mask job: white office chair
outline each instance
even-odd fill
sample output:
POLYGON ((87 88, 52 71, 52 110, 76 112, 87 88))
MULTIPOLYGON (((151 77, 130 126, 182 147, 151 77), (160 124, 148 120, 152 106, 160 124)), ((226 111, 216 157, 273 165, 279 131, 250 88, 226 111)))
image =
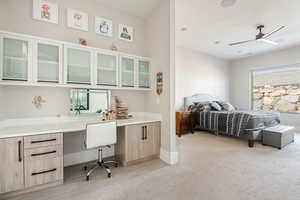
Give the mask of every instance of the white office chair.
MULTIPOLYGON (((89 176, 93 173, 94 170, 100 167, 105 169, 109 178, 111 177, 111 172, 109 166, 110 165, 114 165, 116 168, 118 165, 116 161, 103 161, 102 154, 102 149, 106 147, 110 148, 111 146, 109 145, 113 145, 116 144, 116 122, 102 122, 104 123, 95 124, 91 124, 87 125, 86 133, 85 144, 86 149, 93 149, 98 148, 98 160, 96 164, 89 170, 86 176, 86 180, 88 181, 89 180, 89 176)), ((83 169, 87 170, 87 164, 83 169)))

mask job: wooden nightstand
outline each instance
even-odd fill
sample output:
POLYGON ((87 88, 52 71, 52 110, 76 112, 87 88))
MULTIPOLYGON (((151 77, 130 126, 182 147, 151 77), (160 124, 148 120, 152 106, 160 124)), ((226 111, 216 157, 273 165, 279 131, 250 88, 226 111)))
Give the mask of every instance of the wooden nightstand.
POLYGON ((176 133, 180 138, 183 133, 193 133, 193 123, 192 112, 188 111, 182 111, 180 112, 176 112, 176 133))

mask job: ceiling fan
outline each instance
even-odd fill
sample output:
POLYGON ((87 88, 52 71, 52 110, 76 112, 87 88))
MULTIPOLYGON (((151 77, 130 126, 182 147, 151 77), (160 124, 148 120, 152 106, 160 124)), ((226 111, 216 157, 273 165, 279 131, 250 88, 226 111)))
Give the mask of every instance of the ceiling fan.
POLYGON ((274 45, 278 45, 279 44, 273 41, 267 39, 269 38, 269 37, 276 33, 286 27, 284 26, 282 26, 266 34, 265 35, 262 31, 264 27, 264 25, 258 25, 257 28, 258 31, 259 29, 259 32, 255 39, 238 42, 228 44, 231 46, 233 46, 238 45, 250 42, 256 41, 260 41, 270 44, 274 45))

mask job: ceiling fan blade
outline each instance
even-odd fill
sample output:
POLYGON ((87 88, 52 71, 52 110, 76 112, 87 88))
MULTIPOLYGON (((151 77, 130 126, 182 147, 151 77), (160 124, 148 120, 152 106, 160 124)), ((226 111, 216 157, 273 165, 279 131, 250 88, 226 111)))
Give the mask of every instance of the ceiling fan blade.
POLYGON ((228 45, 233 46, 238 45, 246 43, 256 41, 254 40, 246 40, 248 41, 243 41, 239 42, 231 43, 228 45))
POLYGON ((274 30, 269 33, 266 34, 262 37, 265 39, 269 37, 275 33, 283 29, 284 28, 286 27, 284 26, 282 26, 274 30))
POLYGON ((270 40, 264 39, 260 39, 258 40, 269 44, 276 45, 277 45, 279 44, 275 42, 270 40))

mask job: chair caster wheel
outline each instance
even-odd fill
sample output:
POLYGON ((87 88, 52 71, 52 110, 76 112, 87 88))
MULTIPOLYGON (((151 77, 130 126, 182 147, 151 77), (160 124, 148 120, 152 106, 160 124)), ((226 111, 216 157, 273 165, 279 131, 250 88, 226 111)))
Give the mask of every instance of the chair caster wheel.
POLYGON ((107 177, 108 175, 108 178, 111 178, 111 173, 108 173, 107 177))
POLYGON ((86 181, 89 181, 89 176, 86 176, 86 181))

